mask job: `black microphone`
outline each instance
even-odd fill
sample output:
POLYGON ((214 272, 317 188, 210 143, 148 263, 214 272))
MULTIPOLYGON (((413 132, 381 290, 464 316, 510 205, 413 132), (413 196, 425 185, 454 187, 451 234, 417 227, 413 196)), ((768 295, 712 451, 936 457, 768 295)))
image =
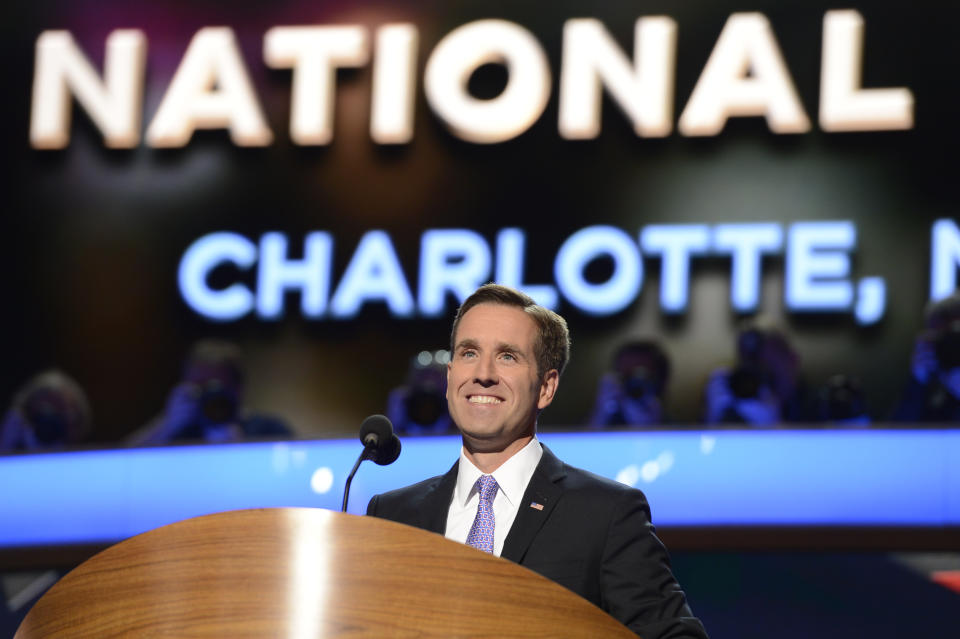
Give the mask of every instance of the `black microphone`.
POLYGON ((364 447, 346 481, 342 507, 342 512, 347 512, 347 507, 351 482, 362 461, 369 459, 380 465, 387 465, 392 463, 398 458, 401 451, 401 444, 399 439, 393 431, 393 426, 388 418, 379 414, 368 416, 361 425, 359 437, 364 447))
POLYGON ((388 465, 397 459, 400 453, 401 446, 400 441, 393 430, 392 424, 388 418, 382 415, 376 414, 365 419, 360 428, 360 441, 364 444, 366 457, 379 465, 388 465))

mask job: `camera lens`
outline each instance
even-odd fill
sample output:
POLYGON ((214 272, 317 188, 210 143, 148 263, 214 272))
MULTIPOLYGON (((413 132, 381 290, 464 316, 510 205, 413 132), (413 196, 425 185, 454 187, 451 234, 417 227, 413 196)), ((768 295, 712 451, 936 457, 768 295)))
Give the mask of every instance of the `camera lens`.
POLYGON ((737 399, 753 399, 758 397, 760 388, 765 384, 765 377, 760 369, 754 367, 741 365, 734 369, 729 376, 728 383, 731 391, 737 399))
POLYGON ((42 445, 51 446, 66 441, 72 421, 70 409, 64 399, 53 391, 45 389, 33 391, 23 404, 23 414, 24 418, 30 426, 37 441, 42 445))
POLYGON ((623 377, 621 381, 624 393, 629 397, 633 399, 638 400, 649 394, 657 395, 658 389, 658 385, 656 380, 650 370, 643 366, 638 366, 631 370, 629 374, 623 377))
POLYGON ((204 385, 201 392, 199 403, 203 416, 210 424, 224 424, 235 420, 237 413, 237 405, 235 396, 221 383, 215 380, 204 385))
POLYGON ((945 371, 953 368, 960 367, 960 321, 955 320, 942 332, 938 336, 934 343, 934 349, 937 361, 940 369, 945 371))
POLYGON ((858 380, 842 375, 838 375, 831 378, 819 392, 819 411, 822 419, 831 420, 847 420, 859 417, 865 413, 864 399, 862 388, 858 380))
POLYGON ((442 416, 445 406, 445 399, 436 391, 432 392, 424 389, 416 389, 407 396, 406 403, 406 409, 409 420, 414 423, 423 426, 428 426, 433 424, 442 416))

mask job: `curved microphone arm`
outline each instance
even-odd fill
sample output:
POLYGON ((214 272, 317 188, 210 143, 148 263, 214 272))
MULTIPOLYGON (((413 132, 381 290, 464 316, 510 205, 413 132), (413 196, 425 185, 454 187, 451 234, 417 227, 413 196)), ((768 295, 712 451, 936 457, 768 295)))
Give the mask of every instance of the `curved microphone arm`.
POLYGON ((347 513, 347 511, 350 487, 353 479, 359 467, 364 460, 369 458, 371 447, 367 446, 364 449, 358 457, 346 480, 344 493, 341 512, 347 513))
POLYGON ((388 418, 380 414, 367 417, 362 424, 359 435, 364 447, 346 480, 342 507, 342 513, 347 511, 350 487, 354 476, 362 462, 367 459, 372 460, 379 465, 387 465, 392 463, 398 458, 401 448, 400 440, 393 431, 393 426, 388 418))

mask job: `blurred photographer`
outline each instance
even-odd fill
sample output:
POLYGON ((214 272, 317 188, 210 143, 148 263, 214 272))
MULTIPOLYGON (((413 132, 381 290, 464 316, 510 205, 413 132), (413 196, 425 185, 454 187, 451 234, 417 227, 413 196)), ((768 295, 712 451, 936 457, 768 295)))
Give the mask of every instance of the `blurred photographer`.
POLYGON ((15 395, 0 427, 0 452, 62 450, 78 444, 88 436, 91 426, 89 402, 84 391, 74 379, 59 370, 48 370, 37 375, 28 381, 15 395))
POLYGON ((405 383, 391 391, 388 398, 387 415, 399 434, 409 435, 441 435, 456 432, 449 415, 446 397, 446 377, 449 352, 444 349, 433 353, 424 350, 411 360, 405 383))
POLYGON ((131 436, 127 442, 132 445, 147 445, 179 441, 202 441, 210 443, 236 442, 249 438, 285 437, 291 434, 290 429, 282 422, 274 418, 247 414, 243 410, 245 379, 241 351, 235 344, 217 340, 201 340, 194 345, 185 362, 181 379, 170 393, 163 413, 145 427, 131 436))
POLYGON ((799 370, 799 358, 787 339, 778 329, 758 322, 745 327, 738 333, 736 366, 729 369, 720 369, 712 373, 705 390, 705 420, 707 424, 732 423, 766 426, 801 419, 801 408, 799 370))
POLYGON ((925 313, 925 327, 916 339, 912 356, 911 375, 894 416, 897 421, 935 422, 960 422, 960 291, 950 296, 931 305, 925 313))
POLYGON ((670 371, 670 360, 657 342, 650 340, 636 340, 623 345, 615 352, 612 364, 612 370, 604 375, 599 382, 595 406, 590 419, 590 427, 597 428, 619 425, 648 425, 661 424, 667 422, 663 402, 670 371))

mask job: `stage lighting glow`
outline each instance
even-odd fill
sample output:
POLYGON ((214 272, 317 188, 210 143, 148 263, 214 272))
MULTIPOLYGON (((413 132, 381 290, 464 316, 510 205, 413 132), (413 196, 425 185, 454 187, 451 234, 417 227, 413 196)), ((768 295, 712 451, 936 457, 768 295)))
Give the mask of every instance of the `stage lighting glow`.
POLYGON ((320 467, 314 471, 310 479, 310 486, 312 491, 319 495, 327 494, 332 488, 334 483, 334 475, 331 469, 327 467, 320 467))
MULTIPOLYGON (((566 462, 644 490, 653 506, 654 524, 675 526, 776 525, 960 526, 960 430, 863 430, 668 431, 540 434, 539 439, 566 462)), ((236 508, 299 506, 339 509, 344 481, 357 455, 358 442, 353 439, 110 450, 30 455, 0 456, 0 485, 14 487, 0 503, 0 547, 115 541, 179 519, 236 508)), ((405 438, 400 459, 389 467, 365 467, 353 485, 351 513, 362 513, 370 496, 446 472, 462 446, 459 437, 405 438)))

